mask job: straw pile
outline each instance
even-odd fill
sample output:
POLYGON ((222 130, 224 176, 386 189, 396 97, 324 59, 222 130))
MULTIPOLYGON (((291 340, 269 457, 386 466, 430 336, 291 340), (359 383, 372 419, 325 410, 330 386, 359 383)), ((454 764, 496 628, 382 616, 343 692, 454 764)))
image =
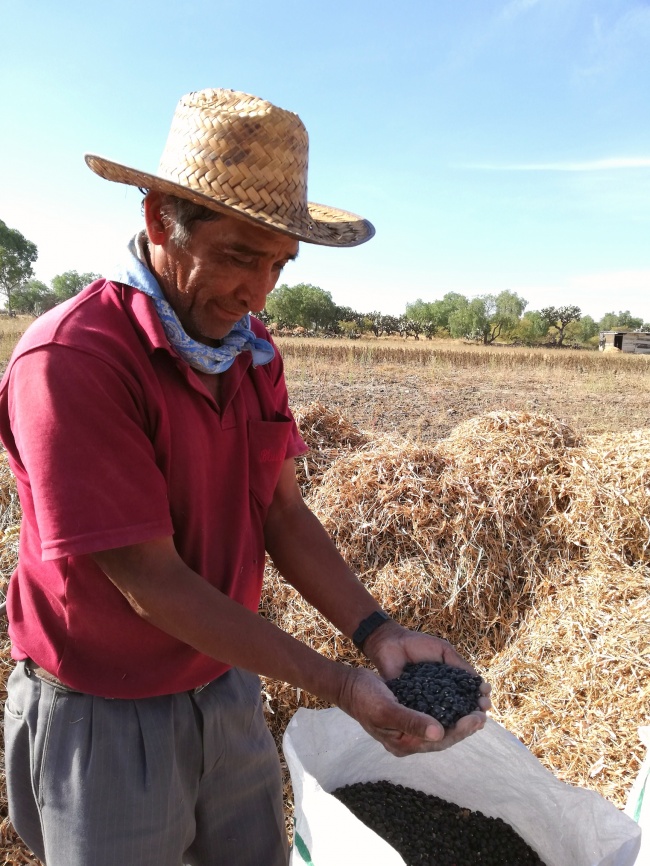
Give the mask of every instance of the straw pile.
POLYGON ((424 574, 418 584, 421 593, 443 598, 449 627, 470 629, 479 636, 489 631, 494 649, 500 649, 531 602, 537 581, 560 558, 573 557, 581 551, 567 541, 564 526, 556 521, 568 506, 564 483, 569 453, 580 444, 572 429, 554 419, 520 413, 492 413, 460 425, 447 440, 426 448, 401 439, 385 439, 339 458, 324 475, 310 503, 348 561, 363 574, 375 575, 378 570, 412 560, 424 574))
MULTIPOLYGON (((621 807, 643 756, 636 727, 650 723, 650 630, 648 626, 650 519, 650 430, 581 439, 570 427, 548 416, 501 412, 475 418, 457 427, 447 439, 429 447, 393 437, 366 443, 356 450, 340 449, 307 498, 343 553, 387 611, 406 626, 445 636, 479 667, 494 686, 495 717, 521 737, 543 763, 566 781, 591 787, 621 807)), ((359 664, 358 653, 270 569, 262 606, 266 616, 323 654, 359 664)), ((287 686, 269 682, 266 687, 272 727, 278 736, 299 704, 318 708, 320 702, 287 686)))
POLYGON ((294 414, 304 440, 310 451, 296 462, 296 469, 299 482, 304 493, 318 485, 324 472, 342 451, 358 448, 368 443, 369 437, 361 431, 347 418, 329 409, 317 401, 305 407, 298 408, 294 414))
MULTIPOLYGON (((496 718, 521 738, 560 779, 594 789, 621 807, 643 758, 636 727, 650 724, 650 629, 647 609, 650 590, 650 430, 581 439, 569 426, 549 416, 507 412, 491 413, 459 425, 447 439, 428 447, 398 437, 370 438, 346 419, 317 403, 296 411, 303 435, 312 451, 297 467, 306 497, 345 556, 386 610, 406 626, 446 636, 492 682, 496 718)), ((264 616, 326 656, 361 664, 357 651, 268 566, 261 610, 264 616)), ((7 577, 15 559, 19 514, 12 481, 4 462, 0 459, 1 565, 7 577)), ((278 739, 298 706, 321 706, 316 699, 285 684, 264 681, 268 719, 278 739)), ((0 829, 10 865, 31 863, 6 835, 6 823, 0 829)))

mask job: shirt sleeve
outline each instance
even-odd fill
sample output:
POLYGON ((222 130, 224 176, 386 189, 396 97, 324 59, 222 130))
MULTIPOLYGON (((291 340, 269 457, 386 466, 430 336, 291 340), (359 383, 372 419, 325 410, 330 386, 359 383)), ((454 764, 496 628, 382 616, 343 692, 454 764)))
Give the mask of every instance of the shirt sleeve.
POLYGON ((10 372, 8 400, 9 417, 14 444, 14 464, 20 492, 29 499, 40 539, 43 560, 91 553, 173 534, 166 481, 157 463, 152 439, 148 432, 146 402, 137 383, 116 365, 75 348, 54 344, 38 348, 18 358, 10 372))

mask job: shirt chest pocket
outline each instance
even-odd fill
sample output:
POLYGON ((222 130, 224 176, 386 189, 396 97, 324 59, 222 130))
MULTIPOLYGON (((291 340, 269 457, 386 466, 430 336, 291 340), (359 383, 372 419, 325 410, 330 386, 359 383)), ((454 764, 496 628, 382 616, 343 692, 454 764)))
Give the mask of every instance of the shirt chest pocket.
POLYGON ((275 421, 250 420, 248 424, 249 454, 249 485, 251 493, 265 511, 269 508, 286 454, 292 427, 291 419, 277 412, 275 421))

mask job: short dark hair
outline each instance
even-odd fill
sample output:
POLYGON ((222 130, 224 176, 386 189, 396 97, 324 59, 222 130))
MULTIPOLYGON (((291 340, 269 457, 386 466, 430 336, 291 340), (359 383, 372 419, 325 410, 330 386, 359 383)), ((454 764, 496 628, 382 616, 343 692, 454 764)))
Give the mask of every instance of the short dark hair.
POLYGON ((186 248, 190 241, 192 227, 196 221, 217 221, 223 216, 216 211, 193 202, 188 199, 182 198, 168 194, 162 194, 161 213, 166 226, 172 226, 172 233, 171 238, 178 247, 186 248))

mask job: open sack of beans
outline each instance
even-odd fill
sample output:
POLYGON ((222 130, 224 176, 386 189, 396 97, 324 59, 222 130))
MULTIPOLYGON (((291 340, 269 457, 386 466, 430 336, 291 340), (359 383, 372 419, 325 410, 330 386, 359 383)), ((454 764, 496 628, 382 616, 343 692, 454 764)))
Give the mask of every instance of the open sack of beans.
POLYGON ((291 866, 357 866, 362 863, 377 866, 477 866, 634 866, 639 851, 641 830, 636 823, 595 792, 567 785, 555 778, 519 740, 490 718, 483 730, 446 751, 398 758, 389 754, 347 715, 334 708, 325 710, 298 709, 285 731, 283 746, 294 790, 295 828, 291 866))

